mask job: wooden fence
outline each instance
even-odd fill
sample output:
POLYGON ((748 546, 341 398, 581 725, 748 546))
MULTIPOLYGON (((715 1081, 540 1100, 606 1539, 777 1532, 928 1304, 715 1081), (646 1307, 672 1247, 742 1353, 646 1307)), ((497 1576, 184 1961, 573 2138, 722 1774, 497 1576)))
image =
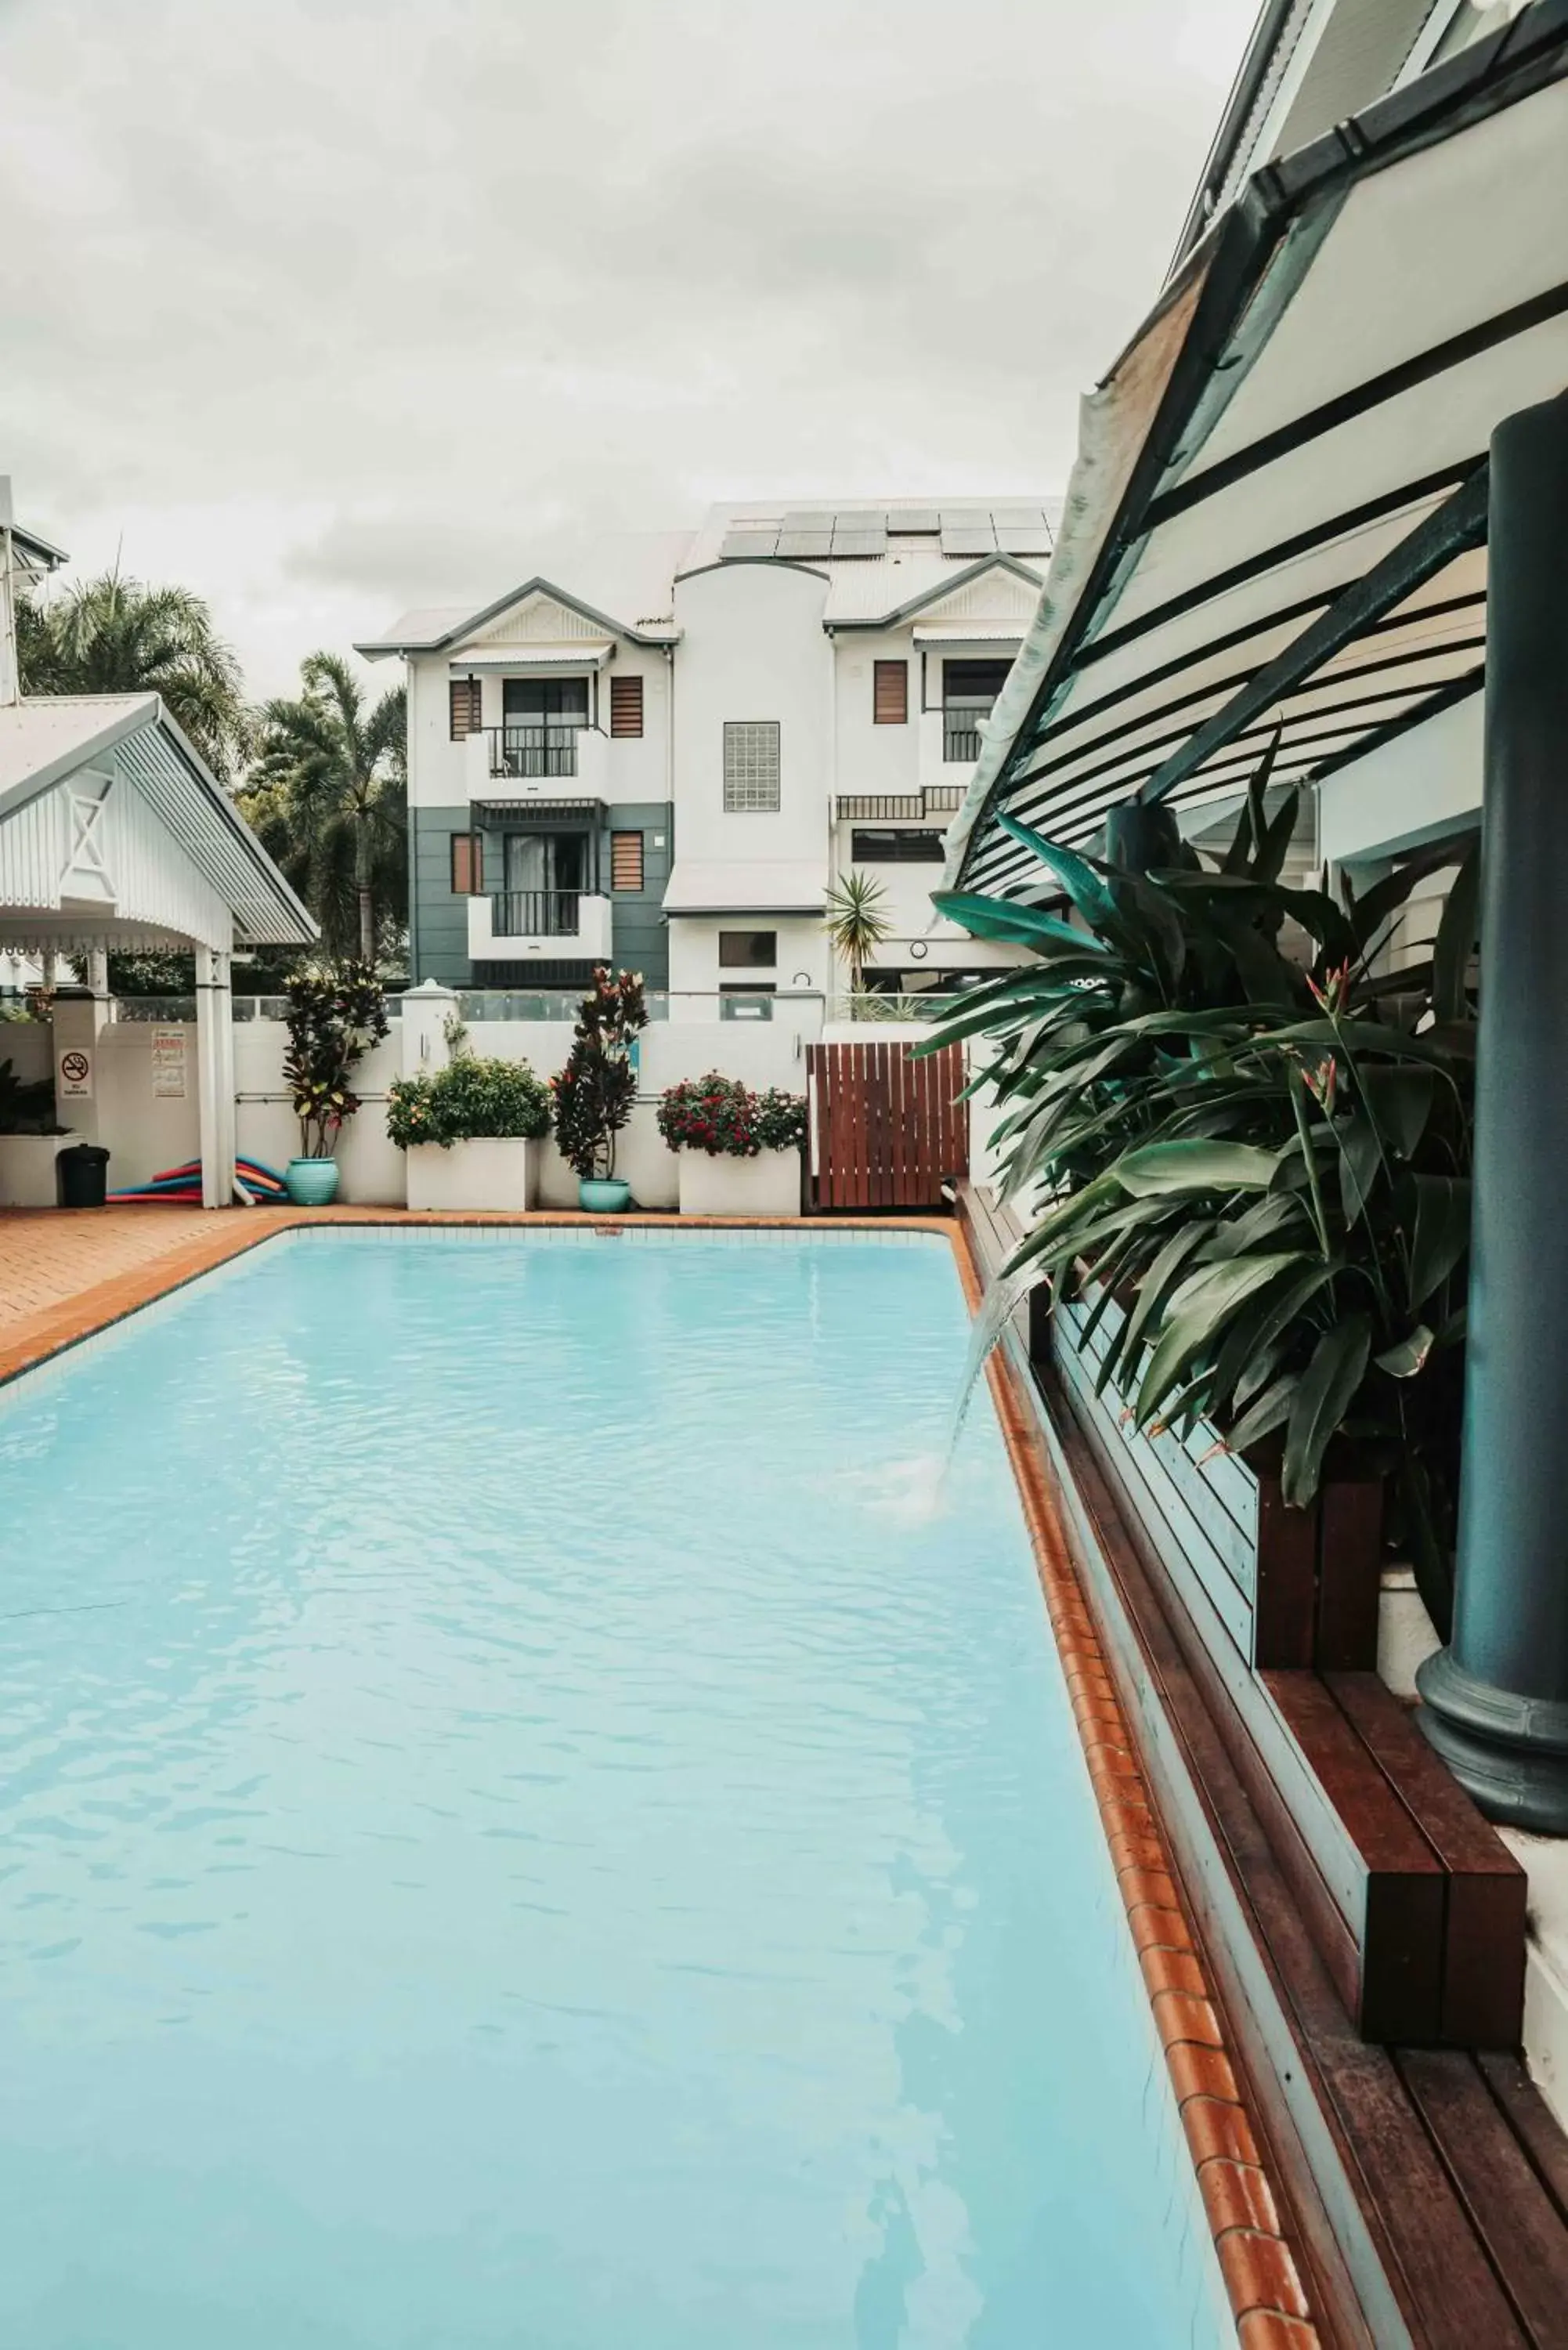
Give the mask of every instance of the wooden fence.
POLYGON ((969 1163, 969 1109, 958 1097, 966 1081, 962 1047, 955 1045, 918 1059, 908 1044, 878 1041, 861 1044, 815 1044, 805 1049, 811 1112, 813 1201, 817 1210, 934 1210, 942 1207, 941 1183, 967 1175, 969 1163))

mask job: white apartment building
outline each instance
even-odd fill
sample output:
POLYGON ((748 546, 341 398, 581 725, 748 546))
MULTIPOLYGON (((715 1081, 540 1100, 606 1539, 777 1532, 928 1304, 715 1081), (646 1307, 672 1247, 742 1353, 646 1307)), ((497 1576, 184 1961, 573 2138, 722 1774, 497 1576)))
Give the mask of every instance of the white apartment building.
POLYGON ((766 1018, 775 993, 844 992, 823 925, 828 889, 851 868, 880 882, 888 932, 867 975, 878 992, 926 991, 1012 955, 936 918, 929 897, 941 868, 942 834, 971 778, 992 705, 1036 609, 1055 516, 1046 501, 966 501, 715 507, 695 533, 588 542, 561 578, 535 577, 483 606, 413 612, 358 650, 368 658, 402 657, 410 688, 410 976, 473 989, 576 989, 601 958, 639 969, 680 1014, 766 1018))

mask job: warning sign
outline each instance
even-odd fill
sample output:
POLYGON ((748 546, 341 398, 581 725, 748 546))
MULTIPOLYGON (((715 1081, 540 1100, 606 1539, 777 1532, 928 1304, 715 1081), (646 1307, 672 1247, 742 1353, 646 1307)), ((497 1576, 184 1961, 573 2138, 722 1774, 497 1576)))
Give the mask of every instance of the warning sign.
POLYGON ((93 1074, 91 1055, 85 1048, 70 1048, 61 1052, 58 1057, 57 1077, 57 1097, 65 1099, 90 1099, 93 1095, 93 1074))
POLYGON ((186 1097, 186 1034, 182 1027, 154 1027, 151 1035, 152 1095, 154 1099, 182 1100, 186 1097))

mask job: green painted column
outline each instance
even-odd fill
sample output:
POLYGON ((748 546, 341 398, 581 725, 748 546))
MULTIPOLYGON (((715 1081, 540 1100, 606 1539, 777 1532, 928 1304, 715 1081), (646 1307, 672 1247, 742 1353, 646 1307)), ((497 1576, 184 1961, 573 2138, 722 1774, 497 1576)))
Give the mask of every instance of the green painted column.
POLYGON ((1568 1835, 1568 394, 1509 418, 1491 439, 1480 1021, 1472 1255, 1456 1602, 1451 1641, 1419 1673, 1423 1730, 1490 1817, 1527 1829, 1568 1835))

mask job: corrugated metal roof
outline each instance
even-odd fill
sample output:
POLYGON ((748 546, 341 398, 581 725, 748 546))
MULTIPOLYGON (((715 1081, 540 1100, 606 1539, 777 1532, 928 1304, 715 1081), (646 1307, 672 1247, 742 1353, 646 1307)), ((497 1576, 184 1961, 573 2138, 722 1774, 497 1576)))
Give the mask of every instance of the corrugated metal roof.
POLYGON ((22 809, 75 772, 109 760, 131 783, 185 855, 228 905, 243 939, 254 944, 310 944, 317 928, 232 802, 153 694, 30 698, 0 708, 0 817, 22 809))

